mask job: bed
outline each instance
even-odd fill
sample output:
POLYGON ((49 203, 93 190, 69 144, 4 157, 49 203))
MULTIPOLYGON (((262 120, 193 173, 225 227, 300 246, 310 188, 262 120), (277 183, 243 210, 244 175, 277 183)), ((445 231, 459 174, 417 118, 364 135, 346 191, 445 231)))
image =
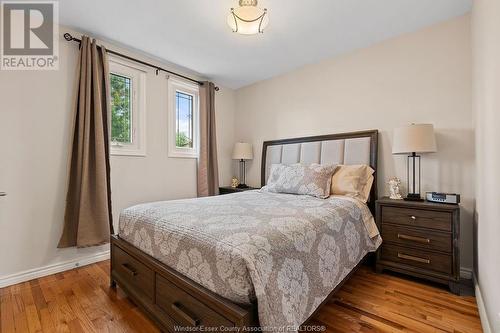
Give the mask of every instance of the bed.
MULTIPOLYGON (((123 211, 120 217, 119 234, 112 236, 111 284, 118 284, 164 331, 219 330, 259 326, 264 331, 282 329, 294 331, 303 323, 340 287, 368 253, 375 251, 381 242, 372 214, 376 193, 375 184, 371 191, 369 203, 365 204, 351 198, 340 196, 320 199, 309 196, 275 193, 259 190, 214 197, 149 203, 130 207, 123 211)), ((376 171, 377 151, 377 130, 263 142, 262 168, 262 185, 266 185, 271 165, 277 163, 368 164, 376 171)))

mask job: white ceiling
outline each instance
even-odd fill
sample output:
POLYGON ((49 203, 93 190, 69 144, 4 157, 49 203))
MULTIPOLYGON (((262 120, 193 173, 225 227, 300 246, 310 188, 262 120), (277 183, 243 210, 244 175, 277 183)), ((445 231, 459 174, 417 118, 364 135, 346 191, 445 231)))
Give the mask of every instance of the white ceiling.
POLYGON ((225 21, 230 8, 238 5, 236 0, 60 0, 60 24, 137 49, 156 57, 190 69, 226 87, 237 88, 287 72, 298 67, 359 48, 463 14, 469 11, 473 0, 259 0, 259 6, 268 8, 270 22, 264 34, 247 36, 232 33, 225 21))

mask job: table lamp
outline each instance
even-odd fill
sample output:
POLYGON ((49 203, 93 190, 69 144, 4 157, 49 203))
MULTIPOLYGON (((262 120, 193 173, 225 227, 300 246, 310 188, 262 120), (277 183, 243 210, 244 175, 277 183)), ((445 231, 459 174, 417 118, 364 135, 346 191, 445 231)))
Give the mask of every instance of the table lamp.
POLYGON ((246 160, 253 160, 253 151, 252 144, 248 143, 238 142, 235 143, 232 155, 232 159, 239 160, 240 162, 239 168, 240 178, 240 183, 237 188, 248 188, 248 185, 246 185, 246 160))
POLYGON ((420 194, 421 177, 420 156, 416 153, 429 153, 437 151, 433 124, 412 124, 402 127, 396 128, 394 131, 392 154, 408 154, 407 167, 407 184, 408 194, 405 200, 414 201, 423 201, 420 194))

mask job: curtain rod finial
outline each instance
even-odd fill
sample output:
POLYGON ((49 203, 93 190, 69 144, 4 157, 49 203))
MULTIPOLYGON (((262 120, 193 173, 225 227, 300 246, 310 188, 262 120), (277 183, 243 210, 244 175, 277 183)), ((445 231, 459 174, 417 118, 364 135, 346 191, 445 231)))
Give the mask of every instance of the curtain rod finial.
POLYGON ((62 36, 64 36, 65 40, 70 41, 74 40, 73 39, 72 35, 70 33, 66 33, 62 36))

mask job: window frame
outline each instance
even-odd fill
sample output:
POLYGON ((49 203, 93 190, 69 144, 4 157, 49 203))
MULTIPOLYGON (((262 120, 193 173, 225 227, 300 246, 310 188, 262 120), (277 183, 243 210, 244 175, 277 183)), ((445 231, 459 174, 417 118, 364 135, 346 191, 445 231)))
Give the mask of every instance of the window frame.
MULTIPOLYGON (((109 115, 109 143, 111 155, 126 156, 146 156, 146 70, 142 67, 135 64, 116 57, 109 57, 109 75, 113 74, 124 77, 129 78, 131 83, 131 124, 132 122, 131 134, 132 144, 114 142, 111 141, 112 113, 111 97, 110 96, 109 115)), ((110 93, 111 95, 111 86, 110 93)))
POLYGON ((196 84, 186 82, 175 77, 168 77, 168 97, 167 95, 168 103, 168 157, 177 158, 198 158, 199 152, 199 86, 196 84), (193 148, 184 148, 176 146, 176 134, 177 136, 176 127, 177 122, 176 115, 176 93, 178 92, 188 95, 193 96, 193 148))

